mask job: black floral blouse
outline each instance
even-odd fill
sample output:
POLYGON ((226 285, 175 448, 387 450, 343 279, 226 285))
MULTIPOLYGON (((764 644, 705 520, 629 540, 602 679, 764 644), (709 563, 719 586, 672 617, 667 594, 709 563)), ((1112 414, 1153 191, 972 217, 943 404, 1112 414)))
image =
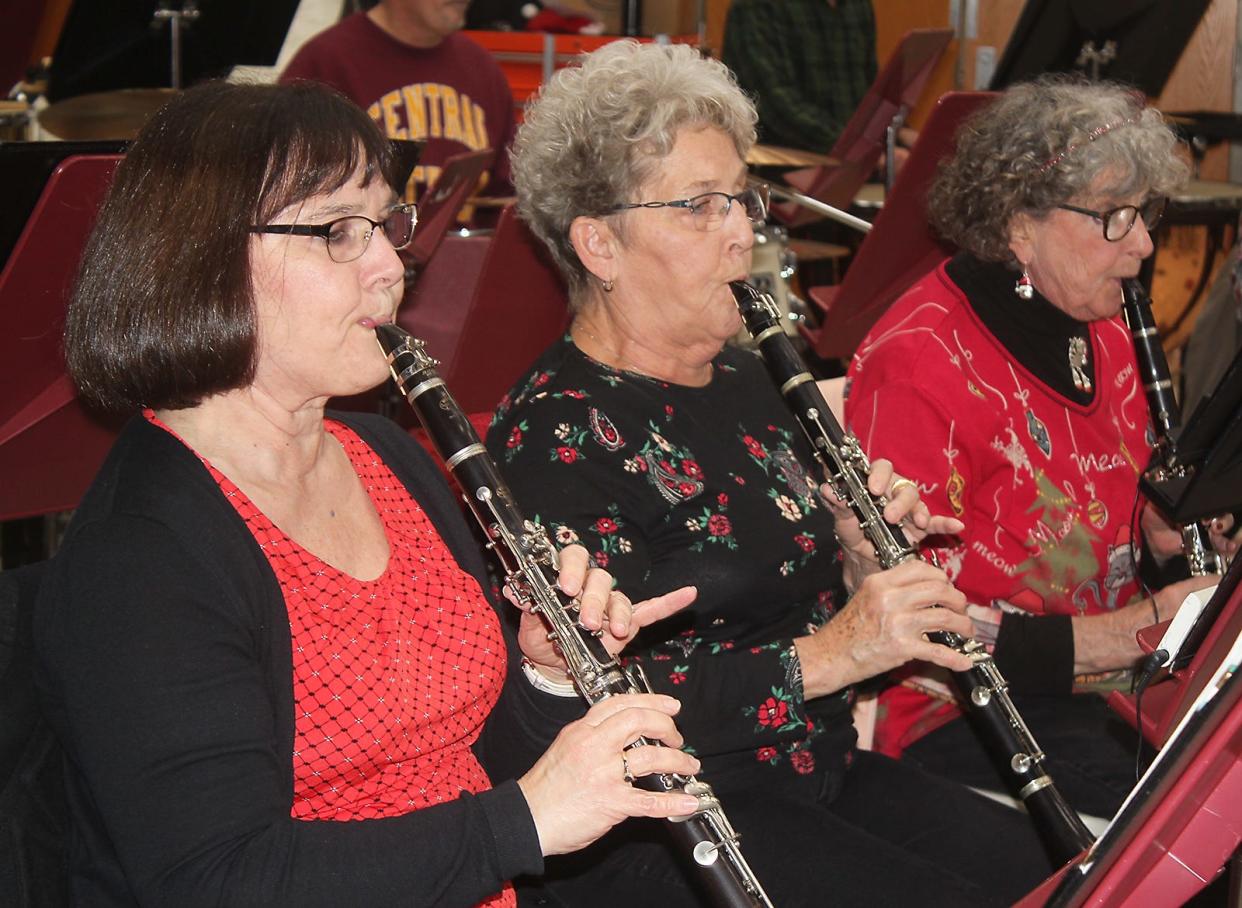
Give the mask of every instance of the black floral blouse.
POLYGON ((581 543, 635 601, 691 583, 699 589, 692 607, 648 629, 626 652, 643 668, 652 688, 678 697, 684 706, 677 720, 688 744, 709 770, 760 764, 802 774, 843 765, 854 742, 849 691, 807 703, 792 640, 825 622, 844 599, 839 552, 830 515, 805 467, 810 448, 755 356, 730 348, 715 359, 712 381, 702 389, 675 385, 607 367, 585 356, 567 336, 548 350, 499 407, 487 444, 526 514, 542 523, 561 545, 581 543))

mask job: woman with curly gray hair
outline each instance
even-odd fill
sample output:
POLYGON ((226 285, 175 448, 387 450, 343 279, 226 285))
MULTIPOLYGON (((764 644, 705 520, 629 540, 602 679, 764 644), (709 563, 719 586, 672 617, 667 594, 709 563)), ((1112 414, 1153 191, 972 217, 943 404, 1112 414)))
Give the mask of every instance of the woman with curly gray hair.
MULTIPOLYGON (((516 142, 513 167, 521 212, 553 253, 569 283, 575 316, 568 336, 547 351, 503 405, 488 440, 519 498, 562 542, 579 541, 635 595, 676 578, 693 579, 699 595, 685 615, 648 627, 631 652, 655 690, 674 691, 684 704, 678 721, 742 839, 742 849, 777 905, 841 904, 984 904, 1013 901, 1048 870, 1026 819, 946 782, 857 749, 850 713, 853 684, 918 657, 961 669, 962 656, 923 639, 937 627, 970 632, 963 601, 938 569, 921 563, 881 572, 852 515, 823 498, 804 466, 811 452, 754 355, 725 346, 741 325, 728 283, 748 275, 754 226, 766 216, 766 191, 748 185, 744 156, 754 138, 755 112, 726 69, 691 49, 617 42, 556 75, 529 110, 516 142)), ((548 863, 552 888, 570 904, 700 904, 692 882, 654 824, 632 826, 573 859, 548 863)), ((889 519, 908 517, 915 532, 956 532, 960 523, 930 516, 912 489, 880 461, 873 477, 875 491, 890 495, 889 519)))
MULTIPOLYGON (((1046 77, 1011 88, 962 127, 954 154, 938 175, 927 200, 933 226, 962 251, 913 286, 881 319, 855 352, 847 389, 846 418, 867 451, 882 454, 918 483, 926 501, 965 522, 964 532, 936 541, 940 562, 971 604, 968 610, 982 639, 994 645, 994 654, 1035 737, 1050 756, 1050 773, 1078 810, 1111 817, 1133 784, 1135 736, 1092 693, 1074 697, 1075 678, 1112 679, 1141 657, 1134 631, 1170 617, 1196 582, 1177 583, 1142 599, 1136 569, 1138 539, 1132 538, 1138 472, 1146 466, 1151 445, 1148 414, 1130 334, 1120 316, 1123 280, 1138 274, 1167 197, 1188 175, 1171 131, 1141 97, 1118 85, 1046 77)), ((933 666, 882 693, 877 747, 980 788, 1004 787, 991 762, 977 758, 971 730, 933 666)), ((1149 554, 1162 561, 1179 549, 1180 537, 1149 508, 1141 520, 1149 554)))

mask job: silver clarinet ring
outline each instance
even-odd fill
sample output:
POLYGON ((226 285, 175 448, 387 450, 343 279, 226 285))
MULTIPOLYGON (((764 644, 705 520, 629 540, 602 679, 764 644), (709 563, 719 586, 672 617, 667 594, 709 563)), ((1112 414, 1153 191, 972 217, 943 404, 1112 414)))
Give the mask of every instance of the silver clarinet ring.
POLYGON ((634 783, 635 778, 630 769, 627 757, 622 753, 623 773, 623 778, 626 783, 634 783))

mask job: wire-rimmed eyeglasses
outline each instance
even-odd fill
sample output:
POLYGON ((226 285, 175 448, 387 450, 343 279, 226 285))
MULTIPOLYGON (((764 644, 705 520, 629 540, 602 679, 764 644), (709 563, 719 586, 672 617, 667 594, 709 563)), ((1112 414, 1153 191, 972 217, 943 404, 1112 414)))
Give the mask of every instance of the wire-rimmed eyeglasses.
POLYGON ((1140 215, 1146 229, 1150 232, 1157 227, 1162 217, 1168 200, 1166 196, 1157 196, 1144 201, 1141 206, 1127 205, 1121 206, 1105 211, 1096 211, 1066 204, 1057 205, 1058 208, 1089 216, 1101 222, 1105 239, 1110 242, 1119 242, 1127 236, 1140 215))
POLYGON ((701 231, 714 231, 723 225, 734 201, 741 203, 747 218, 754 225, 761 225, 766 219, 769 203, 769 189, 767 184, 753 184, 735 195, 719 191, 703 193, 687 199, 616 204, 609 209, 609 213, 632 209, 669 207, 689 210, 694 228, 701 231))
POLYGON ((335 219, 323 224, 289 224, 251 225, 251 233, 314 236, 324 239, 329 256, 336 263, 347 263, 360 257, 366 250, 375 229, 380 228, 393 249, 402 249, 410 244, 417 221, 417 211, 415 203, 394 205, 383 220, 376 221, 362 215, 351 215, 335 219))

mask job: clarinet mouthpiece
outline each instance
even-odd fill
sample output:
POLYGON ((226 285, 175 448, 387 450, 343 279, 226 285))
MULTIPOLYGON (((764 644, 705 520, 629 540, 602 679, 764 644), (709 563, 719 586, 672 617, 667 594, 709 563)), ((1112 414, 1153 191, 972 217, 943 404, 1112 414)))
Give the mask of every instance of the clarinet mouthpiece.
POLYGON ((396 349, 410 341, 411 335, 395 324, 387 323, 374 326, 378 342, 385 355, 391 355, 396 349))

